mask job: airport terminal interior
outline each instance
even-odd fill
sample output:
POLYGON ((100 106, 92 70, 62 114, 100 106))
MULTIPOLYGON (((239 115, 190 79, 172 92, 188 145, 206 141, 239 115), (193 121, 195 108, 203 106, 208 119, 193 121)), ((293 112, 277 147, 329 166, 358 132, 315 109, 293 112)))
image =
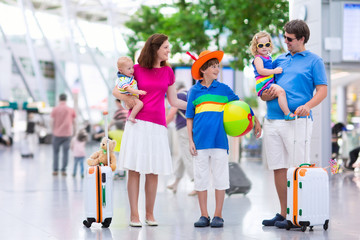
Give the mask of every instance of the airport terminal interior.
MULTIPOLYGON (((219 229, 207 227, 203 228, 194 228, 193 224, 199 218, 200 213, 196 196, 187 196, 193 187, 193 183, 186 177, 180 182, 176 195, 165 187, 173 181, 173 176, 160 176, 154 214, 159 225, 156 227, 146 226, 145 221, 144 191, 140 191, 139 207, 140 219, 144 226, 140 228, 129 227, 129 208, 126 187, 126 179, 114 179, 113 202, 114 213, 112 222, 109 228, 101 228, 101 224, 93 223, 92 228, 86 228, 82 223, 85 218, 84 203, 84 180, 79 175, 72 177, 72 164, 69 164, 68 176, 52 176, 52 152, 51 145, 45 144, 40 144, 33 158, 22 158, 19 149, 19 144, 15 143, 12 147, 0 146, 0 157, 1 161, 0 176, 0 208, 1 218, 0 223, 3 228, 0 232, 0 239, 18 240, 23 239, 97 239, 127 239, 132 240, 149 239, 177 239, 182 240, 199 239, 203 240, 224 239, 244 239, 248 240, 257 239, 316 239, 320 240, 359 239, 360 235, 358 218, 360 191, 360 172, 344 171, 335 175, 330 175, 330 217, 329 228, 325 231, 322 225, 314 226, 313 231, 307 229, 304 233, 298 228, 288 230, 262 226, 261 221, 266 218, 272 218, 279 209, 276 192, 273 182, 273 175, 262 162, 259 158, 242 158, 241 166, 252 184, 251 189, 246 195, 240 194, 234 194, 225 198, 223 213, 224 227, 219 229)), ((209 214, 212 215, 214 210, 214 191, 209 191, 208 202, 209 214)), ((89 146, 89 151, 98 149, 97 143, 89 146)), ((143 178, 140 185, 143 190, 143 178)))
MULTIPOLYGON (((65 92, 68 97, 67 104, 75 109, 77 129, 86 129, 90 137, 86 144, 86 157, 99 150, 99 138, 93 136, 104 131, 103 111, 109 111, 108 124, 116 111, 115 98, 110 94, 116 78, 116 60, 118 56, 127 55, 129 50, 124 36, 132 33, 124 24, 144 5, 149 7, 182 2, 192 2, 197 3, 202 1, 150 0, 70 0, 0 0, 0 217, 0 240, 85 239, 174 240, 282 239, 351 240, 360 239, 359 217, 360 207, 360 156, 350 157, 350 151, 360 146, 360 47, 360 0, 347 1, 339 0, 327 1, 289 0, 289 18, 303 18, 311 28, 311 35, 308 47, 324 59, 329 83, 328 97, 314 112, 315 118, 311 154, 315 163, 327 171, 329 183, 329 223, 326 227, 322 224, 313 227, 284 229, 262 226, 262 220, 272 218, 280 209, 273 173, 267 166, 262 138, 256 139, 252 132, 242 137, 229 137, 230 148, 228 161, 238 163, 251 183, 250 190, 244 194, 226 194, 223 208, 224 228, 195 228, 194 223, 201 216, 197 196, 188 194, 194 189, 194 184, 186 174, 175 191, 167 188, 176 178, 172 175, 159 175, 154 214, 159 226, 150 226, 145 223, 144 175, 140 180, 139 211, 142 227, 129 227, 130 211, 127 188, 128 175, 125 171, 113 176, 113 215, 111 225, 105 229, 100 223, 93 223, 90 228, 84 226, 85 215, 85 181, 88 176, 73 175, 74 163, 73 152, 69 151, 69 160, 66 174, 53 175, 53 151, 50 113, 57 104, 59 95, 65 92), (354 167, 350 164, 351 158, 356 163, 354 167)), ((256 103, 254 110, 262 124, 266 111, 266 104, 258 99, 251 91, 255 86, 252 66, 247 66, 241 71, 232 69, 229 63, 233 58, 225 53, 221 75, 223 82, 233 89, 240 97, 256 103)), ((184 53, 173 56, 169 60, 173 67, 175 78, 189 88, 195 83, 191 76, 191 58, 184 53)), ((174 121, 168 125, 169 142, 173 159, 179 157, 178 137, 174 121)), ((211 187, 208 193, 208 213, 213 217, 215 206, 215 191, 211 187)), ((163 8, 167 16, 173 14, 173 8, 163 8)), ((139 42, 135 47, 143 46, 144 42, 139 42)))

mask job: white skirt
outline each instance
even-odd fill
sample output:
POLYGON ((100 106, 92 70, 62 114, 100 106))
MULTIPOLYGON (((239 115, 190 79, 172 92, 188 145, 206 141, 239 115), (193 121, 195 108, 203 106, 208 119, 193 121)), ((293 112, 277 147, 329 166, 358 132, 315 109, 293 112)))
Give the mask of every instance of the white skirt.
POLYGON ((171 155, 169 146, 168 135, 168 131, 166 127, 161 125, 146 121, 136 119, 137 123, 132 123, 131 121, 127 121, 125 125, 124 133, 122 137, 121 146, 119 156, 119 168, 121 169, 132 170, 144 174, 159 174, 168 175, 173 172, 171 155))

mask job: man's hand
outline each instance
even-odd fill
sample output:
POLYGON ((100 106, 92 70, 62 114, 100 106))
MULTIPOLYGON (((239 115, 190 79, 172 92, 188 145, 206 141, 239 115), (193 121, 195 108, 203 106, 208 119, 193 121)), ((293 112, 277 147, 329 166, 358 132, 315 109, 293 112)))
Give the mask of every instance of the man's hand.
POLYGON ((276 98, 276 89, 272 88, 268 89, 267 89, 263 91, 261 96, 260 98, 264 101, 268 101, 272 100, 276 98))
POLYGON ((301 116, 308 116, 310 113, 310 108, 305 104, 306 105, 302 105, 297 108, 295 112, 296 115, 301 116))

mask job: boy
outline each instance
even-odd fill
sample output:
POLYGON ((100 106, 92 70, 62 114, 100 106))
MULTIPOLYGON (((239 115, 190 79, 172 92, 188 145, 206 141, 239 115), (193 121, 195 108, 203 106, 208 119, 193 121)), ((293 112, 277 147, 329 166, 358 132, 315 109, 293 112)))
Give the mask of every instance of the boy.
POLYGON ((120 57, 117 62, 118 71, 117 76, 118 74, 118 78, 116 82, 116 86, 119 90, 121 93, 126 94, 132 95, 135 101, 135 106, 133 107, 131 112, 128 118, 128 120, 134 123, 136 123, 136 122, 135 118, 138 112, 142 109, 143 105, 142 101, 139 99, 139 95, 145 95, 147 91, 143 91, 138 89, 136 80, 133 78, 134 70, 133 62, 129 57, 123 56, 125 57, 120 57))
MULTIPOLYGON (((196 227, 223 227, 222 209, 225 196, 225 191, 229 186, 228 148, 228 142, 223 123, 223 108, 226 103, 235 100, 239 100, 239 97, 226 85, 216 80, 219 73, 219 64, 224 54, 221 50, 212 52, 207 50, 202 52, 197 59, 192 56, 195 61, 191 70, 192 76, 195 80, 199 80, 190 90, 188 98, 188 103, 186 112, 190 151, 194 158, 194 172, 195 190, 198 191, 198 199, 201 212, 201 216, 199 220, 193 224, 196 227), (216 207, 213 219, 210 224, 210 218, 207 209, 207 191, 210 175, 210 170, 212 173, 213 186, 215 187, 215 193, 216 207)), ((258 121, 255 117, 255 133, 258 138, 261 134, 261 129, 258 121)))

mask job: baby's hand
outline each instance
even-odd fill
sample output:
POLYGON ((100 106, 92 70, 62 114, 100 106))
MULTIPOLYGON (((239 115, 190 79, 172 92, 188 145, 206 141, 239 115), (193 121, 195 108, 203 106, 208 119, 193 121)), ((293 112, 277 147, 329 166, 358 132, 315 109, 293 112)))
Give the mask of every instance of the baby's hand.
POLYGON ((140 90, 139 91, 139 95, 146 95, 148 93, 146 91, 140 90))
POLYGON ((278 67, 274 69, 274 74, 278 74, 282 73, 283 69, 280 67, 278 67))

